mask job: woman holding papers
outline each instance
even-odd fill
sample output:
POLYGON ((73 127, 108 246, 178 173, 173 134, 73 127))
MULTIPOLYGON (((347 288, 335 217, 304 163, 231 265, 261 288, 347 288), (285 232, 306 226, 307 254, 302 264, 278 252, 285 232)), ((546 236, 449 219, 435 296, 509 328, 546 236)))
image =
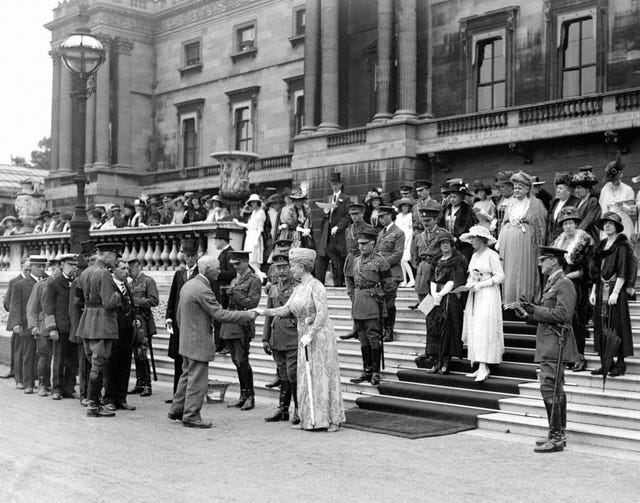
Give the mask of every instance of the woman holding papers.
POLYGON ((469 232, 462 235, 460 239, 464 242, 470 243, 474 250, 468 269, 469 273, 466 286, 470 290, 464 313, 462 340, 468 347, 468 357, 472 365, 476 362, 480 363, 478 369, 466 377, 475 377, 475 381, 484 381, 490 375, 488 364, 497 364, 501 363, 504 347, 501 292, 499 286, 504 279, 504 273, 500 259, 499 254, 488 246, 495 244, 496 240, 485 226, 477 225, 470 228, 469 232))

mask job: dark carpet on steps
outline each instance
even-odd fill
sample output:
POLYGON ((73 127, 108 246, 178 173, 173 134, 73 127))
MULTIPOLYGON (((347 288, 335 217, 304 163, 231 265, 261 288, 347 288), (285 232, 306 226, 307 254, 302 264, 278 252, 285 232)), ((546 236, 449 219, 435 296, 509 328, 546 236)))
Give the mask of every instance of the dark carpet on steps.
POLYGON ((439 420, 361 409, 356 407, 346 411, 346 423, 342 423, 343 427, 413 439, 451 434, 473 429, 473 426, 449 420, 439 420))

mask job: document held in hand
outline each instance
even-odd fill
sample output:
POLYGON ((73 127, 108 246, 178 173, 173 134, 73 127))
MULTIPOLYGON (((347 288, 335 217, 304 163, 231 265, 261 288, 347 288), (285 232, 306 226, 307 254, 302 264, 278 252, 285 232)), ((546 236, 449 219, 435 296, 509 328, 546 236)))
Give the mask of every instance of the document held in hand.
POLYGON ((435 306, 435 303, 433 297, 429 294, 426 295, 426 296, 421 302, 418 307, 419 310, 426 316, 428 315, 435 306))

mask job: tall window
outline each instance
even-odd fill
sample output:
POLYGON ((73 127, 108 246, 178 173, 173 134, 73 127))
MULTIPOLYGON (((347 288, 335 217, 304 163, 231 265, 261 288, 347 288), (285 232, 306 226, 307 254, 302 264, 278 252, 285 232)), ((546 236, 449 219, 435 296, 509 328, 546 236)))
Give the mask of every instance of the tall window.
POLYGON ((478 111, 495 109, 505 107, 505 90, 506 86, 505 79, 505 49, 504 40, 500 37, 478 41, 477 46, 477 109, 478 111))
POLYGON ((196 118, 190 118, 184 120, 182 125, 183 129, 183 167, 191 167, 197 165, 197 141, 196 118))
POLYGON ((297 136, 301 131, 304 124, 304 94, 303 89, 295 92, 294 115, 294 136, 297 136))
POLYGON ((562 97, 570 97, 596 92, 596 41, 594 35, 594 24, 592 16, 562 23, 562 41, 561 45, 562 59, 562 97))
POLYGON ((302 36, 305 34, 306 18, 306 12, 304 8, 299 8, 294 13, 295 24, 294 25, 294 36, 302 36))
POLYGON ((249 106, 244 107, 239 107, 235 109, 235 115, 234 119, 235 127, 235 149, 242 151, 251 151, 252 147, 252 142, 251 111, 249 106))
POLYGON ((189 43, 184 45, 185 66, 195 65, 200 63, 200 41, 196 42, 189 43))
POLYGON ((241 52, 250 50, 255 48, 255 24, 245 26, 237 29, 237 51, 241 52))

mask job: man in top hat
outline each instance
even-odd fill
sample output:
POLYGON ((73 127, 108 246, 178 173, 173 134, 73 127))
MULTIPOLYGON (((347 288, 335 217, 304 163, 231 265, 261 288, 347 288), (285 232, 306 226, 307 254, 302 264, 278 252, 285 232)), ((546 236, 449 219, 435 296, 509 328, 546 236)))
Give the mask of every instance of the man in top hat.
MULTIPOLYGON (((297 396, 297 359, 298 337, 296 320, 290 317, 268 316, 265 319, 262 339, 264 352, 273 356, 280 381, 280 388, 279 407, 275 414, 264 419, 268 422, 285 421, 289 419, 289 407, 293 396, 294 405, 293 424, 299 424, 297 396)), ((274 255, 273 262, 277 271, 278 279, 269 290, 267 298, 267 309, 280 307, 284 306, 290 297, 296 285, 296 282, 290 272, 288 255, 274 255)))
POLYGON ((425 208, 433 199, 431 197, 431 192, 432 182, 428 180, 417 180, 415 183, 415 189, 418 196, 418 199, 412 209, 414 231, 421 232, 422 230, 420 214, 421 209, 425 208))
POLYGON ((388 309, 389 304, 385 299, 395 294, 398 281, 393 278, 391 268, 387 261, 381 254, 374 251, 375 244, 378 237, 376 232, 365 228, 359 233, 357 241, 361 255, 355 258, 353 267, 354 285, 352 313, 361 347, 361 351, 363 363, 363 372, 360 377, 350 380, 355 383, 370 382, 374 385, 380 384, 381 343, 383 335, 380 320, 388 309))
POLYGON ((384 257, 391 269, 391 273, 394 284, 394 288, 385 289, 385 295, 387 316, 384 322, 384 342, 392 342, 394 338, 394 328, 396 316, 396 312, 395 301, 398 288, 403 279, 402 269, 400 263, 404 250, 405 234, 394 222, 395 216, 395 209, 390 206, 382 206, 378 208, 380 222, 383 226, 378 235, 375 251, 384 257))
POLYGON ((52 399, 57 400, 74 397, 78 364, 77 345, 69 341, 69 336, 71 328, 70 311, 70 287, 77 274, 78 258, 76 254, 64 254, 60 257, 61 267, 61 274, 51 278, 48 282, 43 294, 42 302, 44 315, 44 324, 46 332, 52 343, 52 399))
POLYGON ((344 193, 340 173, 331 173, 330 182, 333 194, 325 200, 332 205, 325 209, 321 225, 321 237, 317 245, 317 257, 316 274, 318 279, 324 284, 327 269, 330 261, 332 270, 334 286, 340 287, 344 286, 344 277, 343 273, 344 263, 347 253, 344 232, 350 223, 347 207, 351 199, 344 193))
POLYGON ((179 269, 175 272, 173 277, 168 300, 165 318, 165 323, 170 335, 168 350, 168 356, 174 360, 174 380, 173 391, 175 394, 182 370, 182 358, 179 352, 179 346, 180 336, 179 325, 175 322, 180 300, 180 293, 182 288, 186 282, 196 277, 199 273, 197 265, 197 241, 194 239, 182 239, 182 251, 185 267, 179 269))
MULTIPOLYGON (((229 229, 223 228, 216 229, 214 240, 215 248, 218 252, 219 270, 217 278, 211 285, 213 291, 218 301, 223 309, 227 309, 229 304, 229 299, 227 294, 227 290, 231 282, 236 276, 236 271, 234 267, 230 262, 231 254, 234 250, 230 243, 229 229)), ((221 324, 218 320, 214 320, 214 340, 217 353, 225 355, 229 353, 229 349, 226 346, 225 342, 221 337, 221 324)))
MULTIPOLYGON (((31 269, 28 259, 23 259, 21 265, 21 273, 9 281, 3 302, 4 309, 8 314, 10 311, 10 302, 12 293, 16 283, 30 275, 31 269)), ((7 325, 6 330, 12 332, 10 346, 10 370, 6 375, 0 376, 5 379, 15 378, 17 383, 22 381, 21 377, 16 372, 16 357, 18 346, 18 335, 12 331, 12 328, 7 325)))
POLYGON ((113 342, 118 340, 119 334, 116 310, 121 301, 121 293, 114 282, 110 271, 117 266, 117 259, 120 254, 121 245, 113 243, 101 243, 97 245, 97 257, 94 265, 85 270, 81 277, 80 285, 84 298, 84 309, 77 330, 77 335, 83 339, 84 350, 91 362, 88 386, 88 398, 90 402, 87 408, 87 417, 109 417, 115 415, 112 411, 105 410, 100 404, 100 396, 106 367, 112 350, 113 342))
MULTIPOLYGON (((225 342, 230 350, 232 360, 237 370, 240 387, 240 396, 237 402, 228 407, 238 407, 242 410, 251 410, 255 404, 253 382, 253 374, 249 359, 250 344, 255 334, 255 320, 250 321, 241 323, 223 323, 221 329, 221 337, 225 342)), ((231 282, 227 292, 229 299, 228 310, 233 311, 245 311, 250 310, 258 306, 261 293, 261 280, 253 271, 249 265, 250 254, 246 251, 233 251, 229 260, 236 270, 236 276, 231 282)))
POLYGON ((143 273, 140 259, 134 258, 128 261, 128 285, 132 295, 136 318, 144 335, 142 344, 134 349, 134 359, 136 371, 136 385, 128 393, 140 393, 142 397, 152 396, 151 378, 151 370, 147 354, 147 350, 152 347, 152 338, 157 332, 153 314, 151 310, 159 305, 159 295, 155 280, 143 273))
POLYGON ((17 337, 17 346, 15 363, 16 385, 17 389, 24 389, 25 394, 32 394, 35 386, 35 373, 34 364, 36 349, 34 336, 29 329, 29 325, 27 317, 27 305, 34 287, 44 276, 44 272, 47 262, 46 257, 37 255, 29 256, 30 272, 25 278, 16 282, 11 293, 9 316, 7 326, 17 337))

